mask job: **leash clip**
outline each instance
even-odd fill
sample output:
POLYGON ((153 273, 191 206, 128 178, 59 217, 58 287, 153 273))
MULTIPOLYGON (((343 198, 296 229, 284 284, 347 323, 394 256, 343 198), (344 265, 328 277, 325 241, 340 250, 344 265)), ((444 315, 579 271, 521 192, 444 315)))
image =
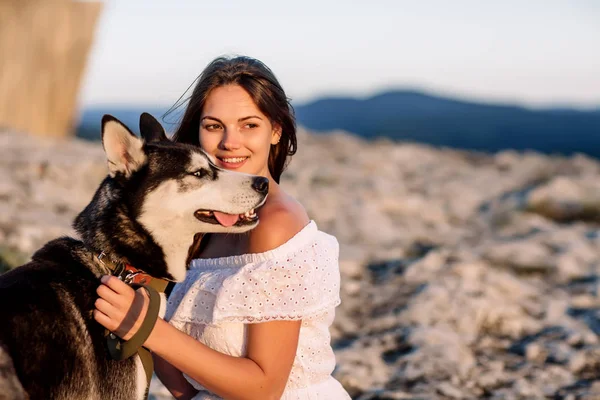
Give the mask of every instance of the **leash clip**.
POLYGON ((104 266, 105 264, 103 260, 106 256, 106 254, 103 250, 101 253, 97 255, 97 258, 104 266))
POLYGON ((124 277, 123 280, 123 282, 129 285, 131 285, 133 282, 135 277, 143 272, 139 271, 132 271, 126 270, 127 272, 124 277))
POLYGON ((107 254, 102 250, 96 257, 100 264, 108 270, 109 274, 118 277, 118 279, 123 280, 121 276, 125 269, 124 265, 120 263, 114 264, 111 260, 107 258, 107 254))

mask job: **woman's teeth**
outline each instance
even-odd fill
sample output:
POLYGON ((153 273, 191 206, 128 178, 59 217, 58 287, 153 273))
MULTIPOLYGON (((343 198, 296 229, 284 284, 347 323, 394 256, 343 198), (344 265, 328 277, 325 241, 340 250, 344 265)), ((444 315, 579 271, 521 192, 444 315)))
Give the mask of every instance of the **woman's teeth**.
POLYGON ((226 163, 239 163, 245 160, 248 157, 237 157, 235 158, 221 158, 222 161, 226 163))

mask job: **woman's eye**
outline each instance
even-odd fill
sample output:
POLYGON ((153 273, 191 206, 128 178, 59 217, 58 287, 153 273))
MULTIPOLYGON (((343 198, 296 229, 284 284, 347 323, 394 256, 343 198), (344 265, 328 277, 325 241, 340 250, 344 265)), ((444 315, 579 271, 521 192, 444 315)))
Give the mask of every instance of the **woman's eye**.
POLYGON ((207 171, 202 169, 199 170, 194 172, 193 175, 199 178, 202 178, 207 175, 207 171))
POLYGON ((258 124, 253 123, 249 123, 245 125, 246 128, 253 129, 258 127, 258 124))
POLYGON ((205 129, 211 131, 217 130, 221 128, 222 127, 218 124, 208 124, 210 125, 205 125, 205 129))

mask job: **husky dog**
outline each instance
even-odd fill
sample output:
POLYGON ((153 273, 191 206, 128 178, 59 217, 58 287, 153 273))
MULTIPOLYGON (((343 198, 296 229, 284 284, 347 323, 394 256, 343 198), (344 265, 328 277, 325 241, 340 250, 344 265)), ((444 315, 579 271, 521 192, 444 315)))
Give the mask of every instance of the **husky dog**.
POLYGON ((138 354, 119 362, 111 359, 107 350, 106 330, 92 318, 100 276, 110 273, 106 265, 132 265, 153 277, 177 282, 184 279, 190 250, 196 235, 211 232, 244 232, 258 225, 258 218, 254 210, 263 204, 267 196, 268 179, 219 169, 210 157, 195 146, 171 142, 158 122, 148 114, 143 114, 140 120, 141 140, 115 118, 105 115, 102 121, 102 143, 108 159, 109 174, 100 185, 90 203, 76 218, 73 225, 82 240, 64 237, 51 241, 33 255, 32 261, 0 276, 0 399, 142 399, 146 396, 147 380, 138 354))

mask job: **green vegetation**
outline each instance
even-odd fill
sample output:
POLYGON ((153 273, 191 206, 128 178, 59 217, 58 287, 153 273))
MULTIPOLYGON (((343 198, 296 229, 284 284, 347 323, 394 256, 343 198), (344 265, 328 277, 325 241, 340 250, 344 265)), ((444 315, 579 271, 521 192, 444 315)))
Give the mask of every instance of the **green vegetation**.
POLYGON ((0 245, 0 274, 1 274, 13 268, 23 264, 28 261, 28 257, 23 253, 17 250, 4 245, 0 245))

